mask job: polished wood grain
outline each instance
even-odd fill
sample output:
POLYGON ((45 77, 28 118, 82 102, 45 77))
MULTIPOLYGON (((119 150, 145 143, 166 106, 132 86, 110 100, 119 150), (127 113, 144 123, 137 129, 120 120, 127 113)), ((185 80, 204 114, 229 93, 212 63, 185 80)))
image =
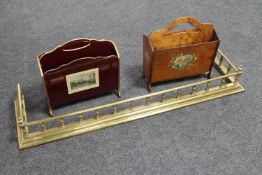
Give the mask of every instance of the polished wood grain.
POLYGON ((157 49, 162 49, 174 47, 190 45, 195 44, 202 42, 206 42, 210 40, 212 36, 214 28, 212 24, 204 24, 199 22, 195 19, 194 18, 189 16, 184 16, 186 17, 180 17, 175 20, 170 24, 164 28, 153 32, 149 35, 151 41, 154 48, 157 49), (190 24, 195 28, 193 29, 188 29, 177 31, 171 32, 171 29, 172 30, 178 26, 179 25, 184 24, 186 23, 190 24))

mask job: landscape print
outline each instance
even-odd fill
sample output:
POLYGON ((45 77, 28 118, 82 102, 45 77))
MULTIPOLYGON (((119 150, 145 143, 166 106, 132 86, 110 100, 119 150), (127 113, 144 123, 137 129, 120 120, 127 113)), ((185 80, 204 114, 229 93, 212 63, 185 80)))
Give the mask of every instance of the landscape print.
POLYGON ((76 73, 68 75, 66 77, 68 92, 70 94, 77 92, 78 92, 89 89, 94 88, 99 86, 99 79, 98 72, 98 68, 94 68, 96 69, 93 69, 76 73))

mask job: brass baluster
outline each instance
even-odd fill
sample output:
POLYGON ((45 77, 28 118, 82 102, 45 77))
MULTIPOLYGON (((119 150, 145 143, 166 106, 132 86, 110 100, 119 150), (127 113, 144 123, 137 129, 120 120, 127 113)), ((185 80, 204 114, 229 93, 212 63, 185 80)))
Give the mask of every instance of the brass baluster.
POLYGON ((204 90, 208 91, 209 91, 209 90, 211 86, 211 84, 210 86, 211 82, 207 82, 206 85, 206 89, 204 90))
POLYGON ((221 57, 220 57, 218 65, 221 66, 224 58, 221 54, 221 57))
POLYGON ((220 81, 220 87, 223 87, 225 84, 225 79, 223 77, 220 81))
POLYGON ((113 107, 113 114, 116 114, 117 112, 117 106, 115 104, 113 107))
POLYGON ((82 122, 83 120, 83 115, 79 115, 79 122, 82 122))
POLYGON ((24 127, 22 130, 23 137, 26 138, 27 138, 27 136, 26 129, 24 127))
POLYGON ((25 138, 29 137, 28 136, 28 127, 25 125, 23 125, 19 128, 21 128, 24 139, 25 138))
POLYGON ((229 74, 230 70, 231 72, 232 67, 230 64, 227 69, 226 74, 229 74))
POLYGON ((151 102, 151 98, 149 97, 147 97, 146 100, 146 106, 149 106, 151 102))
POLYGON ((161 102, 164 102, 166 99, 166 94, 164 92, 161 96, 161 102))
POLYGON ((99 119, 100 117, 100 111, 96 111, 96 119, 99 119))
POLYGON ((191 94, 194 94, 195 93, 197 89, 197 88, 196 85, 192 86, 192 90, 191 94))
POLYGON ((180 95, 181 97, 182 91, 181 93, 181 89, 178 89, 176 93, 176 97, 177 99, 180 95))
POLYGON ((238 82, 239 76, 241 75, 237 74, 235 76, 234 84, 236 85, 238 82))
POLYGON ((134 108, 134 101, 130 101, 130 110, 133 110, 134 108))
POLYGON ((64 127, 65 123, 64 124, 64 119, 61 119, 60 122, 60 127, 64 127))
POLYGON ((46 132, 46 123, 44 122, 40 124, 42 125, 41 126, 42 132, 46 132))
POLYGON ((236 85, 238 82, 238 80, 241 74, 243 69, 242 65, 241 64, 238 68, 237 74, 235 76, 234 84, 236 85))

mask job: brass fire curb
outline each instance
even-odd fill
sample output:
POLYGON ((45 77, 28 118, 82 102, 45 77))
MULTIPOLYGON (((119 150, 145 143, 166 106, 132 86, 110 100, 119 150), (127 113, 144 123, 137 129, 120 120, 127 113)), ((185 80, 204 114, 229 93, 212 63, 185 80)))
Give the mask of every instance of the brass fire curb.
POLYGON ((66 138, 89 132, 142 118, 169 111, 191 105, 210 100, 244 91, 244 89, 238 80, 239 77, 242 73, 242 66, 237 67, 219 50, 219 56, 215 59, 214 66, 221 74, 220 76, 190 84, 149 94, 94 107, 70 113, 41 119, 33 121, 27 121, 27 117, 25 107, 24 96, 18 83, 17 88, 17 98, 14 100, 15 108, 18 144, 19 149, 23 149, 47 143, 66 138))

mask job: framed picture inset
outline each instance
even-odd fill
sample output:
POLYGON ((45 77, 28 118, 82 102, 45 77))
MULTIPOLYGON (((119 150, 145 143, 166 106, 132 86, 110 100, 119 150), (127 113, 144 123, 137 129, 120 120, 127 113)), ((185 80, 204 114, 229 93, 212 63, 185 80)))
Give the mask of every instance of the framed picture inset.
POLYGON ((66 75, 66 80, 68 92, 68 94, 70 94, 86 90, 97 87, 99 87, 99 73, 98 68, 93 68, 95 69, 92 69, 76 73, 72 74, 66 75))

